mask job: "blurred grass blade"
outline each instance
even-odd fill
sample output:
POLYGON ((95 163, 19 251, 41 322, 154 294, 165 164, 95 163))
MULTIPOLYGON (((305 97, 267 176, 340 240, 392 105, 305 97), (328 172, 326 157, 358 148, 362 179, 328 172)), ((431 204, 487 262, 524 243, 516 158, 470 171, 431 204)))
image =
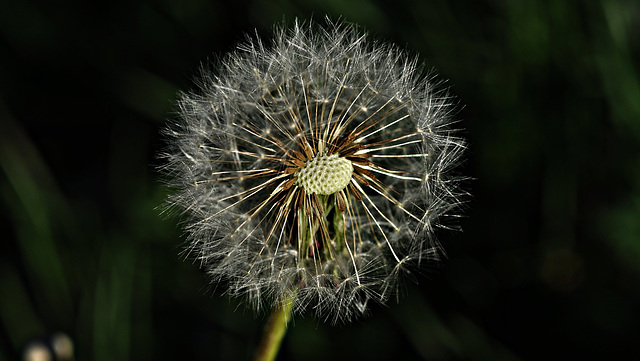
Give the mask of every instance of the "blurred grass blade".
POLYGON ((52 228, 54 210, 51 206, 56 193, 52 178, 37 150, 23 130, 9 115, 0 100, 0 117, 4 119, 0 124, 0 168, 5 175, 11 191, 7 192, 6 203, 14 222, 18 246, 28 272, 27 273, 39 309, 44 311, 63 326, 67 326, 64 322, 72 312, 73 308, 68 286, 58 248, 54 239, 52 228))

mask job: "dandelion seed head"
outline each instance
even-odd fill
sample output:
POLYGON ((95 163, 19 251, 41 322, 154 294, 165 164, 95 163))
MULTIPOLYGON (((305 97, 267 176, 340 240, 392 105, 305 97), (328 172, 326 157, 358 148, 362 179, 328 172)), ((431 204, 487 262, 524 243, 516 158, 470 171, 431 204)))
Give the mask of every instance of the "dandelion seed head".
POLYGON ((165 169, 175 190, 168 203, 183 210, 188 241, 187 254, 198 259, 215 284, 224 284, 227 294, 239 297, 258 312, 295 294, 294 312, 309 312, 332 322, 347 321, 366 313, 370 302, 384 303, 396 293, 401 280, 419 267, 439 260, 444 254, 435 234, 457 210, 464 198, 458 186, 461 178, 454 173, 465 145, 452 127, 450 99, 438 86, 437 81, 418 72, 416 62, 396 47, 373 41, 353 25, 328 21, 324 28, 314 23, 296 23, 291 29, 277 28, 272 43, 256 38, 246 41, 212 68, 203 69, 196 91, 180 94, 178 124, 169 127, 165 169))

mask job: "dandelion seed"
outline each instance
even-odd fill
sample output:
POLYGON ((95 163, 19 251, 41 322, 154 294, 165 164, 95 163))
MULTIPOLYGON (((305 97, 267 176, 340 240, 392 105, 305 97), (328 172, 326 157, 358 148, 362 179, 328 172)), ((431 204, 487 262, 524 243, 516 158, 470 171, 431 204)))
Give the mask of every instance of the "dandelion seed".
POLYGON ((310 311, 333 322, 347 321, 366 312, 369 301, 384 303, 395 291, 399 279, 407 269, 438 259, 443 253, 433 231, 460 204, 459 179, 450 172, 457 165, 464 143, 451 128, 449 99, 430 78, 418 73, 416 63, 395 47, 373 42, 351 25, 330 23, 323 29, 314 24, 297 24, 290 30, 278 29, 271 45, 252 39, 227 56, 215 70, 203 70, 199 91, 180 95, 180 122, 168 130, 170 149, 164 156, 176 190, 169 203, 185 210, 190 254, 195 254, 215 282, 223 282, 230 295, 243 297, 255 310, 267 309, 295 293, 294 312, 310 311))

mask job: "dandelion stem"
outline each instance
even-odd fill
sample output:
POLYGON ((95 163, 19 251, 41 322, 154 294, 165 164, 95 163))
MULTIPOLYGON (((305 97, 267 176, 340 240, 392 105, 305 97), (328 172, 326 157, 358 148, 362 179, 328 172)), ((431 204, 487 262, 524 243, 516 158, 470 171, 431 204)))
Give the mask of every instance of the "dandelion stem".
POLYGON ((276 358, 286 331, 288 322, 291 318, 292 311, 295 300, 295 293, 294 293, 276 306, 271 315, 268 322, 265 326, 261 342, 254 358, 255 361, 272 361, 276 358))

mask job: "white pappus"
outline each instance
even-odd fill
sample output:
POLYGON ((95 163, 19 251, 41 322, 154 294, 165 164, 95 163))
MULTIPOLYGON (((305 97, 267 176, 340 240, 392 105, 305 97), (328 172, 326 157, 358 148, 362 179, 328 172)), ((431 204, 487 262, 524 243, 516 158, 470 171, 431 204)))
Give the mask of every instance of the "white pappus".
POLYGON ((439 260, 444 253, 433 232, 446 217, 454 216, 461 203, 460 177, 454 173, 465 144, 452 127, 451 100, 432 78, 418 71, 417 62, 395 46, 376 42, 350 24, 329 22, 323 27, 315 23, 296 23, 291 29, 277 28, 272 42, 268 44, 257 38, 248 40, 210 69, 203 69, 196 91, 180 94, 178 119, 166 131, 169 146, 162 156, 166 161, 164 170, 175 190, 168 203, 184 211, 189 255, 196 257, 215 283, 222 283, 230 295, 243 297, 255 310, 269 308, 286 299, 295 298, 294 312, 310 311, 332 322, 348 321, 366 312, 369 300, 382 303, 395 294, 399 278, 421 264, 439 260))

